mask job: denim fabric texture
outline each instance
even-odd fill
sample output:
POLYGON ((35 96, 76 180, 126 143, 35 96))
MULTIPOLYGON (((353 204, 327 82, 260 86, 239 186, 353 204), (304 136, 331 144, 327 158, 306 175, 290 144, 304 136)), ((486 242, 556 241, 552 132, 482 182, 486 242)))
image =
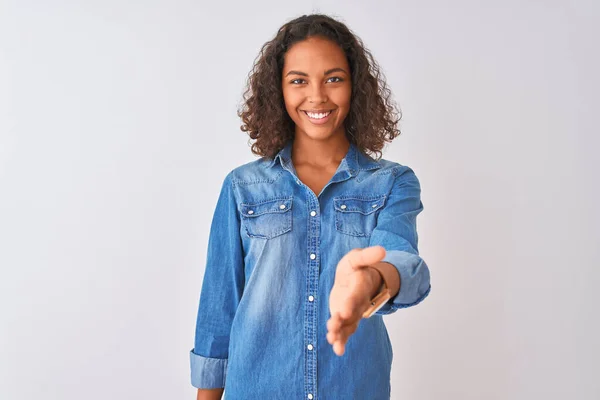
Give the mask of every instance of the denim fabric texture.
POLYGON ((211 225, 206 264, 198 309, 194 347, 190 352, 191 384, 198 388, 225 388, 224 398, 228 400, 253 399, 381 400, 390 398, 390 375, 393 353, 383 316, 420 303, 431 291, 429 267, 419 255, 416 217, 423 210, 419 180, 411 168, 384 159, 374 160, 352 144, 333 177, 318 195, 299 180, 291 159, 292 141, 272 159, 262 158, 235 168, 224 180, 211 225), (401 278, 401 290, 373 316, 360 322, 357 330, 349 339, 343 356, 337 356, 326 339, 326 322, 329 318, 329 294, 333 285, 337 263, 349 250, 381 244, 387 250, 384 260, 396 266, 401 278))

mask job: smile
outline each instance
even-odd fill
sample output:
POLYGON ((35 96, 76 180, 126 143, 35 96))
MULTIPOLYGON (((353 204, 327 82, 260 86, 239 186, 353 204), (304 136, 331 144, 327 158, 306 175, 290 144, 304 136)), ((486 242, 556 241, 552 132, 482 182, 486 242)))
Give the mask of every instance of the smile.
POLYGON ((326 122, 328 122, 327 121, 334 110, 329 110, 331 111, 320 113, 316 113, 304 111, 303 112, 309 119, 312 123, 317 124, 322 124, 326 122))

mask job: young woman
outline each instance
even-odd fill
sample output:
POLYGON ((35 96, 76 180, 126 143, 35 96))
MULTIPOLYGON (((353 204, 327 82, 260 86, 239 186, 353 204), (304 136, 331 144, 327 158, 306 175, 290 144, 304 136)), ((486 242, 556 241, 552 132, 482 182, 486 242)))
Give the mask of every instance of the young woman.
POLYGON ((417 252, 416 216, 423 210, 419 182, 411 168, 380 158, 383 145, 399 135, 397 113, 376 63, 360 41, 343 23, 324 15, 307 15, 288 22, 263 47, 251 73, 241 112, 242 128, 254 140, 251 150, 262 158, 232 170, 224 181, 213 218, 195 333, 195 346, 190 353, 192 385, 198 388, 198 399, 220 399, 223 391, 227 399, 276 399, 368 400, 389 399, 392 348, 382 316, 421 302, 430 292, 429 268, 417 252))

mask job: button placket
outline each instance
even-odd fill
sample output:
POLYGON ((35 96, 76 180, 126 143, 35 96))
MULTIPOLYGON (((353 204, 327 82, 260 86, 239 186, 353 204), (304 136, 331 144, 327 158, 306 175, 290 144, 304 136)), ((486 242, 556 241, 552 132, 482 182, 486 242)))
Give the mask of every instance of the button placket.
POLYGON ((305 315, 304 340, 305 346, 304 352, 305 358, 305 387, 307 398, 312 399, 316 397, 317 383, 317 349, 314 347, 317 342, 318 320, 318 308, 316 307, 315 296, 309 293, 318 293, 319 276, 320 266, 319 252, 320 234, 319 202, 317 197, 312 193, 308 193, 307 200, 308 212, 308 244, 307 248, 308 258, 307 281, 307 297, 308 301, 305 310, 305 315))

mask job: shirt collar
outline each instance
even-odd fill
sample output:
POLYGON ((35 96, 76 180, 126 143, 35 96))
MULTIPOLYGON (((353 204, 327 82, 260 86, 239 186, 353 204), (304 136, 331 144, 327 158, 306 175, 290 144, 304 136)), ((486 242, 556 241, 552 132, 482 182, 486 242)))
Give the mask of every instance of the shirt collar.
POLYGON ((273 158, 274 159, 269 160, 266 166, 270 168, 274 166, 278 159, 282 166, 286 164, 287 164, 288 160, 291 161, 291 152, 293 141, 291 140, 286 143, 286 144, 283 149, 280 150, 273 158))
MULTIPOLYGON (((358 174, 357 173, 362 170, 371 170, 380 168, 381 164, 373 158, 362 152, 351 142, 349 149, 346 155, 342 161, 338 169, 338 172, 347 171, 352 175, 358 174)), ((291 164, 291 153, 293 141, 291 139, 273 158, 267 162, 266 167, 271 168, 279 161, 282 166, 291 164)))

